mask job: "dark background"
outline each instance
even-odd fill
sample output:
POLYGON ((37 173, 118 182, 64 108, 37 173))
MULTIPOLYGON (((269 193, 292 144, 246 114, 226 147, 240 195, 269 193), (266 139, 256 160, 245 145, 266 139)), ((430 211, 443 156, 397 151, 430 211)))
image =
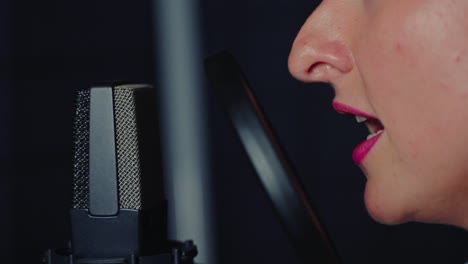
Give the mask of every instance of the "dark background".
MULTIPOLYGON (((38 263, 42 252, 47 248, 63 246, 69 237, 68 215, 71 193, 72 124, 74 92, 98 82, 116 80, 158 83, 154 64, 150 1, 70 0, 20 1, 0 0, 0 9, 0 205, 2 211, 0 222, 0 251, 2 263, 38 263)), ((294 80, 287 71, 287 58, 293 39, 303 22, 319 1, 310 0, 202 0, 201 6, 205 56, 226 48, 235 55, 248 77, 289 156, 306 185, 345 263, 462 263, 468 260, 468 236, 466 231, 438 225, 409 224, 393 227, 376 224, 367 214, 363 201, 365 178, 351 160, 352 148, 367 135, 366 129, 354 121, 338 115, 331 108, 332 90, 322 85, 302 84, 294 80)), ((212 144, 218 221, 218 234, 221 263, 298 263, 273 213, 247 158, 223 114, 209 96, 210 140, 212 144)))

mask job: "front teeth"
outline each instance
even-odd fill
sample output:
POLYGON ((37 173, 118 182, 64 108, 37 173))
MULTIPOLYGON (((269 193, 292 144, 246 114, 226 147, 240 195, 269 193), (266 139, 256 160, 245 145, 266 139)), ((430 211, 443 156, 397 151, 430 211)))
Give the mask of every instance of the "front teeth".
POLYGON ((382 133, 383 131, 384 130, 380 130, 375 133, 373 133, 367 136, 367 140, 368 140, 382 133))
POLYGON ((367 118, 360 116, 356 116, 358 115, 355 116, 358 123, 362 123, 368 120, 367 119, 367 118))
MULTIPOLYGON (((356 120, 358 123, 362 123, 367 121, 368 119, 368 118, 356 115, 355 116, 356 120)), ((371 133, 371 134, 367 136, 367 140, 368 140, 382 133, 383 131, 383 129, 381 129, 374 133, 371 133)))

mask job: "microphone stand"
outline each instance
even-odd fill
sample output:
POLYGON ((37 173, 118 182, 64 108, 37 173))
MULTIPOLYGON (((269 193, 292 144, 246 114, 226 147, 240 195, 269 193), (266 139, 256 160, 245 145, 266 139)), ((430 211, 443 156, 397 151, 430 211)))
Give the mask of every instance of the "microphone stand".
POLYGON ((195 239, 200 250, 197 261, 208 264, 217 264, 214 217, 212 201, 213 188, 209 169, 208 146, 206 135, 207 116, 204 102, 205 96, 204 84, 203 59, 201 55, 201 40, 199 27, 198 6, 200 1, 194 0, 153 0, 154 42, 159 49, 156 55, 155 61, 159 67, 160 84, 155 86, 159 88, 158 98, 160 107, 163 150, 163 159, 167 196, 169 203, 168 235, 170 239, 178 240, 195 239))

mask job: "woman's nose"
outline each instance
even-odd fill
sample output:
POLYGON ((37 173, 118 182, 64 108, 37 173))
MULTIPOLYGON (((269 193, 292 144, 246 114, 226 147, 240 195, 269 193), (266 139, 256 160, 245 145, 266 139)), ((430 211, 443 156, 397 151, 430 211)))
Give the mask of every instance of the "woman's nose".
POLYGON ((343 27, 339 24, 342 19, 334 20, 333 6, 328 6, 322 3, 312 14, 303 25, 294 42, 289 58, 288 64, 290 73, 297 79, 304 82, 331 82, 339 76, 350 72, 353 68, 353 63, 351 51, 345 37, 342 33, 343 27))

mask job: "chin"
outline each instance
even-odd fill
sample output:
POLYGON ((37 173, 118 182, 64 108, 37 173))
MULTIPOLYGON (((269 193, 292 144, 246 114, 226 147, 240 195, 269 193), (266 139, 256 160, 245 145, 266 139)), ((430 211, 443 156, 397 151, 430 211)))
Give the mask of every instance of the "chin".
POLYGON ((376 221, 382 224, 389 225, 396 225, 404 223, 411 221, 411 214, 406 205, 398 202, 395 198, 385 192, 385 190, 380 190, 368 182, 366 187, 365 194, 365 204, 368 212, 371 217, 376 221))

